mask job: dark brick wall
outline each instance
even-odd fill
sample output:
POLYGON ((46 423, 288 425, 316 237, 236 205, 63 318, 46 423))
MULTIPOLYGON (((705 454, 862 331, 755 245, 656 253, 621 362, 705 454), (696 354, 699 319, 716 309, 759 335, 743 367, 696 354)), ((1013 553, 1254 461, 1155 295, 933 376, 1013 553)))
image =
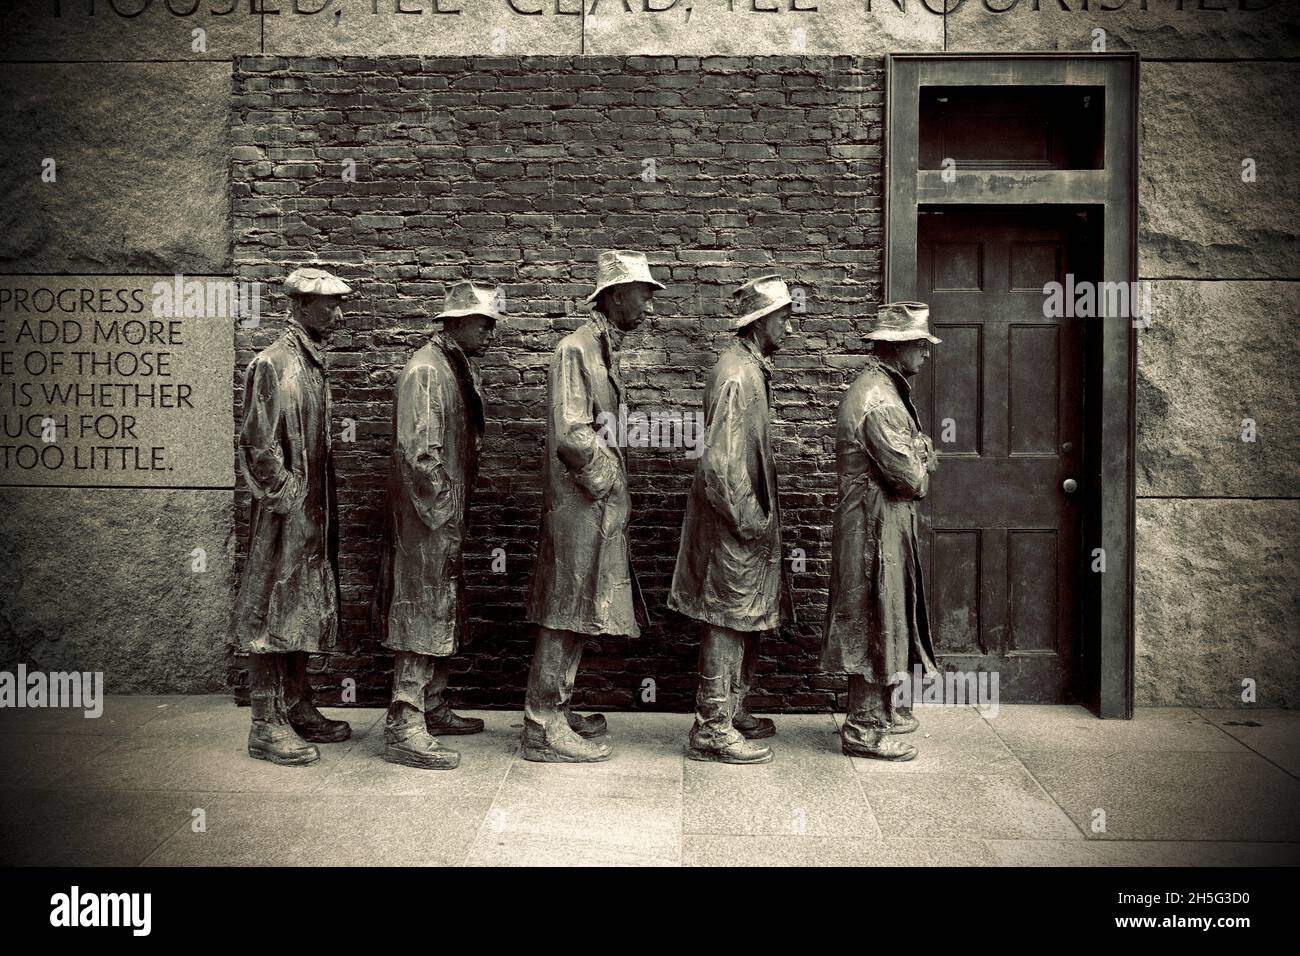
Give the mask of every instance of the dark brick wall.
MULTIPOLYGON (((537 544, 546 365, 555 343, 583 321, 598 249, 643 249, 668 288, 656 298, 657 318, 625 342, 623 372, 632 409, 699 409, 705 373, 724 341, 730 292, 741 281, 775 270, 805 293, 806 307, 775 364, 776 439, 788 546, 806 551, 807 570, 795 576, 798 622, 765 639, 754 705, 759 710, 826 710, 844 683, 818 669, 834 482, 832 423, 838 396, 862 361, 859 317, 874 310, 880 296, 882 63, 845 57, 246 58, 234 64, 232 226, 238 276, 274 282, 305 261, 328 263, 360 290, 330 355, 336 435, 345 417, 357 421, 357 442, 336 445, 340 478, 343 628, 355 652, 327 659, 317 681, 322 699, 337 702, 342 678, 356 677, 361 703, 386 701, 391 659, 368 634, 366 616, 384 513, 392 380, 423 340, 448 282, 468 277, 502 286, 511 316, 481 364, 489 406, 486 454, 475 499, 467 560, 475 642, 456 662, 453 684, 464 706, 520 708, 533 639, 521 609, 537 544), (491 550, 507 552, 507 573, 490 573, 491 550), (645 159, 655 159, 656 180, 644 181, 645 159), (356 182, 341 177, 348 159, 356 163, 356 182)), ((632 449, 633 556, 653 620, 641 639, 591 639, 576 686, 579 703, 612 708, 690 709, 695 678, 697 627, 665 608, 693 463, 680 450, 632 449), (657 701, 644 704, 638 692, 647 677, 657 682, 657 701)), ((278 336, 282 303, 274 286, 262 328, 237 334, 237 378, 254 353, 278 336)), ((247 532, 247 493, 238 502, 241 555, 247 532)), ((232 657, 232 682, 242 683, 242 664, 232 657)))

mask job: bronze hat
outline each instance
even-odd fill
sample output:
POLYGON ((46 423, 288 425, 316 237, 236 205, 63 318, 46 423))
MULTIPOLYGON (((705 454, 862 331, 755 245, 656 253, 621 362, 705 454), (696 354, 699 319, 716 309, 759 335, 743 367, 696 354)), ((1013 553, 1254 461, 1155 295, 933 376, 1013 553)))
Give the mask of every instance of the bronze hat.
POLYGON ((345 297, 354 291, 341 279, 326 270, 312 267, 305 267, 293 271, 285 278, 284 285, 286 294, 292 297, 299 297, 312 295, 345 297))
POLYGON ((481 315, 494 321, 503 321, 505 316, 497 307, 497 295, 495 289, 480 285, 468 280, 462 280, 448 287, 445 298, 444 310, 434 317, 434 322, 460 316, 481 315))
POLYGON ((928 326, 929 308, 928 304, 917 302, 894 302, 880 305, 876 316, 868 318, 871 326, 865 338, 882 341, 907 341, 923 339, 938 345, 942 340, 930 334, 928 326))
POLYGON ((736 301, 736 313, 730 321, 730 329, 737 330, 784 307, 792 304, 792 300, 785 282, 778 275, 773 274, 759 277, 743 284, 733 292, 733 297, 736 301))
POLYGON ((647 259, 644 253, 626 250, 607 250, 599 253, 597 264, 597 279, 595 291, 586 298, 587 303, 594 303, 601 292, 615 286, 640 282, 650 285, 657 289, 664 289, 665 285, 652 278, 647 259))

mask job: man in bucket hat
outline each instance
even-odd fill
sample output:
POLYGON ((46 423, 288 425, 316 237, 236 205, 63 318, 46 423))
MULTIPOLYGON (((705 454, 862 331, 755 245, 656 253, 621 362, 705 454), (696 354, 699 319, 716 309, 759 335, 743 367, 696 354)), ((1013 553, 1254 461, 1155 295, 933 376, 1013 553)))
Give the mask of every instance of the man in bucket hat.
POLYGON ((613 751, 597 738, 606 732, 603 715, 582 716, 571 713, 570 701, 586 634, 638 636, 637 608, 645 612, 630 561, 627 532, 631 509, 624 449, 600 440, 599 423, 618 417, 624 394, 617 370, 617 354, 624 337, 653 313, 652 293, 665 287, 652 277, 644 253, 606 250, 599 255, 596 290, 586 299, 596 307, 591 320, 559 342, 549 365, 547 389, 547 435, 543 469, 544 496, 539 547, 527 601, 526 619, 538 626, 525 703, 522 755, 528 760, 550 762, 592 762, 608 759, 613 751))
POLYGON ((881 305, 867 335, 873 353, 841 401, 837 417, 836 454, 840 501, 834 516, 830 592, 824 632, 822 662, 826 670, 849 674, 848 712, 841 730, 842 750, 847 755, 899 761, 914 759, 917 749, 887 736, 915 731, 919 722, 894 700, 892 687, 914 662, 931 671, 936 669, 925 598, 917 529, 916 502, 928 493, 929 476, 937 467, 932 441, 922 433, 907 381, 921 369, 931 345, 941 342, 928 329, 929 308, 924 303, 900 302, 881 305))
POLYGON ((738 306, 730 327, 736 334, 707 376, 704 395, 705 429, 703 448, 688 501, 668 607, 703 623, 695 722, 689 734, 687 755, 692 759, 740 764, 770 762, 772 749, 750 741, 774 735, 773 721, 752 717, 743 704, 754 677, 758 635, 793 619, 788 583, 783 580, 780 510, 770 432, 772 357, 788 332, 792 302, 786 283, 773 274, 744 283, 734 294, 738 306))
POLYGON ((485 354, 497 322, 502 319, 493 290, 464 280, 448 289, 444 310, 432 319, 442 325, 406 364, 395 386, 394 441, 389 491, 390 521, 372 618, 383 637, 383 646, 394 651, 393 697, 385 720, 385 761, 425 769, 454 769, 461 755, 440 745, 436 736, 479 733, 484 721, 455 715, 445 697, 452 655, 469 641, 462 553, 484 431, 484 408, 478 374, 469 359, 485 354))
POLYGON ((284 280, 291 308, 282 337, 255 357, 245 371, 238 461, 252 495, 248 552, 235 609, 235 633, 241 649, 248 652, 252 721, 247 744, 250 756, 285 765, 309 764, 320 758, 314 742, 341 742, 351 735, 348 723, 328 719, 315 708, 306 672, 307 654, 332 650, 336 642, 338 609, 337 516, 330 435, 329 386, 324 353, 332 331, 342 319, 341 299, 353 291, 341 279, 319 268, 300 268, 284 280))

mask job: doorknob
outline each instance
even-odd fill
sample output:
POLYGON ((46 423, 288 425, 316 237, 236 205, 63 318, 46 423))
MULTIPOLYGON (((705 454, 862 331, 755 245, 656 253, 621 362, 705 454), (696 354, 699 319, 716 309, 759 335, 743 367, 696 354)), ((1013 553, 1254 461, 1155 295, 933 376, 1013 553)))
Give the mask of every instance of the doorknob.
POLYGON ((1062 485, 1063 491, 1067 494, 1073 494, 1077 489, 1078 485, 1076 479, 1068 478, 1063 481, 1062 485))

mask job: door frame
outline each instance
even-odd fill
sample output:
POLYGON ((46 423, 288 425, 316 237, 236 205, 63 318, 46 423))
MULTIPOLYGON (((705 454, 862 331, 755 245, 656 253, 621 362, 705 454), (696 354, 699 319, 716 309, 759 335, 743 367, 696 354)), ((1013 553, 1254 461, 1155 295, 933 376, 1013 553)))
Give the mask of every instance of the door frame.
MULTIPOLYGON (((1139 60, 1137 53, 1102 54, 1040 53, 1016 54, 896 53, 886 55, 885 119, 884 286, 885 302, 916 298, 918 207, 948 203, 965 205, 1030 204, 1095 205, 1103 209, 1103 282, 1137 282, 1137 107, 1139 60), (960 174, 954 183, 944 183, 941 170, 919 170, 920 90, 921 86, 1007 86, 1079 85, 1105 87, 1104 161, 1102 169, 1058 170, 983 169, 960 174)), ((1092 403, 1085 403, 1085 426, 1099 436, 1095 458, 1096 494, 1084 525, 1085 551, 1103 548, 1105 569, 1093 587, 1080 587, 1081 600, 1097 604, 1081 617, 1079 640, 1082 652, 1080 690, 1101 718, 1133 717, 1134 650, 1135 419, 1136 333, 1131 321, 1108 319, 1099 324, 1100 365, 1092 403)))

